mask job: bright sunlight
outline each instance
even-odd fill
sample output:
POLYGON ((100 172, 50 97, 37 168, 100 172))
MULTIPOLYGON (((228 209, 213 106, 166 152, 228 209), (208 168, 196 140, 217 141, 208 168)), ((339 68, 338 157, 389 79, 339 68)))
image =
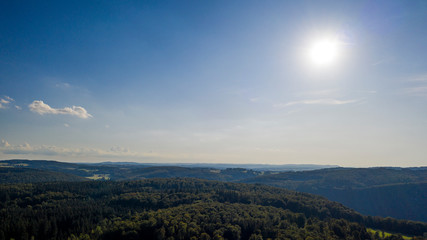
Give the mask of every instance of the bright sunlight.
POLYGON ((334 64, 335 63, 338 56, 339 50, 339 46, 338 41, 331 39, 322 39, 315 42, 310 46, 309 51, 309 56, 311 61, 317 66, 329 66, 334 64))

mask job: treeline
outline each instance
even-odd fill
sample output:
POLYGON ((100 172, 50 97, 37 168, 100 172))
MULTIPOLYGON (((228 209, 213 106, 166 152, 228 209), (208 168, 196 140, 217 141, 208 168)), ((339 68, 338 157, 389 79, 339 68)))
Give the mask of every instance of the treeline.
MULTIPOLYGON (((150 180, 119 182, 111 181, 98 181, 0 185, 0 239, 96 239, 248 239, 380 239, 367 232, 365 226, 392 232, 421 236, 427 231, 427 224, 414 222, 363 216, 340 204, 321 197, 267 186, 229 183, 191 179, 148 179, 150 180)), ((401 239, 397 234, 389 239, 401 239)))
POLYGON ((280 208, 234 203, 215 203, 197 203, 154 211, 135 214, 126 219, 115 219, 103 222, 94 229, 91 233, 86 235, 93 239, 347 239, 373 239, 362 225, 343 220, 329 219, 323 222, 316 218, 306 218, 304 214, 291 212, 280 208))
POLYGON ((51 171, 35 169, 27 168, 16 168, 0 167, 0 183, 29 183, 44 182, 67 181, 86 181, 89 179, 75 175, 66 173, 51 171))

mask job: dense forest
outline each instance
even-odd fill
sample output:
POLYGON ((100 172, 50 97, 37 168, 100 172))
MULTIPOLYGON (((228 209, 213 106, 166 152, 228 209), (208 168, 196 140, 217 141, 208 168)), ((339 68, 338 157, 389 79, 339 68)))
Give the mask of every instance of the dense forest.
MULTIPOLYGON (((178 239, 383 239, 377 234, 369 233, 365 227, 414 236, 420 240, 427 231, 427 224, 418 222, 405 221, 388 218, 370 217, 364 216, 342 205, 319 196, 261 185, 232 183, 186 178, 171 178, 167 179, 151 179, 135 181, 97 181, 20 184, 0 184, 0 239, 178 239)), ((403 239, 399 234, 385 237, 387 239, 403 239)))
POLYGON ((377 167, 375 168, 334 168, 309 171, 289 172, 283 172, 250 178, 246 179, 245 182, 250 182, 254 183, 259 182, 267 182, 271 184, 280 184, 285 185, 289 188, 302 189, 317 188, 357 189, 361 189, 369 187, 396 184, 424 182, 427 182, 427 167, 417 168, 397 168, 377 167))
POLYGON ((68 181, 87 181, 88 179, 83 177, 71 174, 59 172, 43 170, 27 168, 0 168, 0 183, 28 183, 45 182, 68 181))
MULTIPOLYGON (((363 214, 427 222, 427 167, 413 168, 331 168, 308 171, 285 172, 273 171, 263 171, 241 168, 222 168, 229 165, 221 165, 217 168, 183 167, 177 166, 155 166, 151 164, 127 163, 74 163, 40 160, 5 160, 0 162, 0 183, 24 183, 68 181, 107 180, 134 180, 151 178, 186 177, 234 182, 251 183, 257 183, 320 195, 341 203, 363 214)), ((266 165, 264 169, 271 169, 272 165, 266 165)), ((260 169, 263 165, 255 165, 256 169, 260 169)), ((318 166, 305 166, 309 167, 320 167, 318 166)))
POLYGON ((427 222, 427 176, 427 168, 335 168, 310 171, 292 172, 283 172, 276 174, 272 174, 239 180, 240 182, 251 183, 259 183, 304 192, 316 194, 324 196, 331 200, 339 202, 364 214, 370 215, 389 216, 401 219, 408 219, 427 222))

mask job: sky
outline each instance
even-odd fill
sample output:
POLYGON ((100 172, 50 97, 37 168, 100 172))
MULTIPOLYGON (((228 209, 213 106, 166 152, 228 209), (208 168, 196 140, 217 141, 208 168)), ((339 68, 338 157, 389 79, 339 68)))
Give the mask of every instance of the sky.
POLYGON ((427 166, 427 1, 192 1, 0 1, 0 159, 43 159, 76 162, 130 161, 145 163, 241 163, 264 164, 331 164, 352 167, 391 166, 427 166), (320 63, 313 60, 313 46, 324 41, 333 41, 331 49, 320 44, 320 63), (324 59, 334 53, 329 62, 324 59))

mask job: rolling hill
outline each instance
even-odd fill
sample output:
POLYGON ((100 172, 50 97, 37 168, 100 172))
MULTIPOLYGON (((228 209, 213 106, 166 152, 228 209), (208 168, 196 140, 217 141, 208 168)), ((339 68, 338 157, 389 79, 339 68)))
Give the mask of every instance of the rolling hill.
MULTIPOLYGON (((0 239, 173 239, 228 239, 384 239, 367 231, 366 227, 413 236, 420 240, 427 229, 427 224, 423 223, 384 218, 364 216, 340 204, 319 196, 262 185, 231 183, 189 178, 166 178, 132 181, 98 181, 19 184, 0 184, 0 239)), ((393 235, 391 239, 402 239, 401 235, 393 235)))
POLYGON ((49 171, 37 169, 25 168, 0 168, 0 183, 28 183, 47 182, 65 181, 67 182, 86 181, 89 179, 82 177, 71 174, 59 172, 49 171))
POLYGON ((0 170, 9 172, 7 180, 0 172, 0 183, 23 182, 78 181, 91 179, 96 180, 118 180, 122 181, 155 178, 189 177, 203 179, 235 182, 264 184, 299 191, 321 195, 333 201, 337 201, 366 215, 389 217, 427 222, 427 172, 427 168, 332 168, 309 171, 290 172, 262 171, 240 168, 231 168, 223 169, 175 166, 158 166, 130 163, 102 163, 98 164, 68 163, 52 161, 9 160, 0 162, 0 170))
POLYGON ((316 194, 324 196, 331 200, 339 202, 364 214, 381 216, 385 217, 390 216, 395 218, 416 220, 421 221, 427 221, 427 185, 427 168, 335 168, 310 171, 294 172, 285 172, 271 175, 259 176, 252 178, 241 180, 241 182, 250 183, 260 183, 278 187, 316 194))

